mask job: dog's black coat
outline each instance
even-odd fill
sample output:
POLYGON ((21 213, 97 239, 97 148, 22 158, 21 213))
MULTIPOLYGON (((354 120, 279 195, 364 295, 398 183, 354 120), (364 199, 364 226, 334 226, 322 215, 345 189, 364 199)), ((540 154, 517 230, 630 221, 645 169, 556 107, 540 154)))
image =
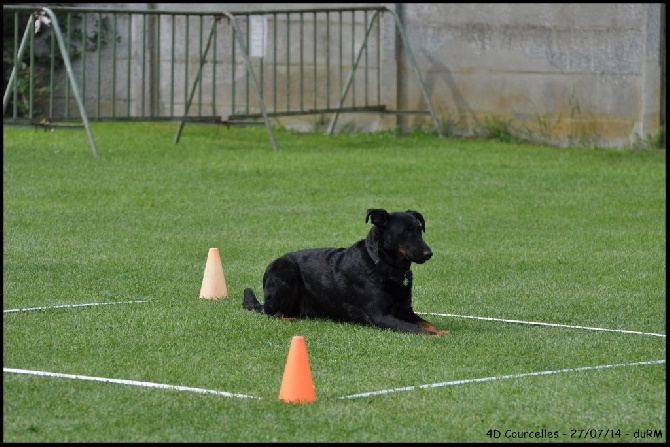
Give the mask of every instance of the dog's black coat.
POLYGON ((365 221, 371 220, 373 226, 366 237, 347 248, 316 248, 300 250, 283 255, 269 264, 263 278, 264 304, 260 304, 251 288, 244 289, 243 308, 287 318, 319 318, 358 323, 405 332, 435 335, 449 333, 436 328, 413 311, 411 299, 412 279, 411 262, 422 264, 432 257, 433 253, 422 237, 425 227, 424 217, 417 211, 396 212, 390 213, 383 209, 368 209, 365 221))

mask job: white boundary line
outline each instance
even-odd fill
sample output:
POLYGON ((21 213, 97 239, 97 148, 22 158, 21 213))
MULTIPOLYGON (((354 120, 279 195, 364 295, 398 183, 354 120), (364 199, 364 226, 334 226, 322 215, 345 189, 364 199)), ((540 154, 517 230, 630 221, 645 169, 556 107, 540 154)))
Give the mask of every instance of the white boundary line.
POLYGON ((432 388, 482 382, 536 376, 547 375, 571 372, 576 372, 630 366, 649 365, 665 363, 665 360, 655 360, 651 361, 645 361, 632 363, 603 365, 555 370, 497 376, 481 378, 459 380, 429 384, 388 389, 384 390, 354 394, 340 397, 336 399, 349 399, 379 395, 388 394, 396 392, 407 391, 418 389, 432 388))
POLYGON ((130 380, 88 376, 80 375, 28 370, 23 369, 3 368, 3 372, 8 373, 24 374, 42 376, 84 380, 145 387, 195 392, 205 394, 214 394, 229 397, 244 398, 261 399, 251 395, 240 394, 221 391, 190 387, 139 381, 130 380))
POLYGON ((554 327, 559 327, 597 331, 616 332, 620 333, 644 335, 660 337, 666 338, 665 334, 635 331, 615 329, 570 325, 528 321, 496 318, 488 317, 473 316, 441 313, 423 312, 417 312, 417 314, 462 318, 513 323, 519 324, 538 325, 554 327))
MULTIPOLYGON (((8 373, 23 374, 73 379, 86 380, 100 382, 155 388, 194 392, 204 394, 213 394, 227 397, 242 398, 261 399, 256 396, 190 387, 139 381, 79 375, 30 370, 9 368, 3 368, 3 372, 8 373)), ((47 306, 43 307, 23 308, 11 309, 3 310, 3 313, 22 312, 51 309, 84 307, 119 304, 125 304, 146 303, 146 300, 132 301, 93 303, 47 306)))
MULTIPOLYGON (((349 399, 387 394, 396 392, 439 387, 517 378, 594 370, 630 366, 652 365, 665 363, 665 359, 630 363, 592 366, 498 376, 461 380, 395 388, 377 391, 361 393, 338 397, 337 399, 349 399)), ((190 387, 129 380, 98 377, 8 368, 3 368, 3 372, 85 380, 128 385, 184 391, 188 391, 205 394, 214 394, 229 397, 261 399, 256 396, 190 387)), ((621 333, 653 336, 665 338, 665 334, 572 325, 495 318, 453 314, 426 312, 417 312, 417 314, 473 319, 521 324, 536 325, 621 333)), ((122 302, 92 303, 3 310, 3 313, 65 308, 120 304, 144 303, 148 301, 126 301, 122 302)))
POLYGON ((64 305, 60 305, 41 307, 26 308, 8 309, 3 310, 3 313, 22 312, 41 310, 53 309, 62 308, 71 308, 91 306, 111 305, 120 304, 125 304, 144 303, 148 301, 144 300, 142 301, 130 301, 112 302, 94 303, 76 304, 64 305))
MULTIPOLYGON (((449 386, 498 380, 572 372, 595 370, 627 366, 635 366, 665 363, 665 360, 656 360, 640 362, 619 364, 593 366, 574 368, 526 373, 470 379, 466 379, 453 381, 396 388, 370 392, 360 393, 346 396, 338 397, 338 399, 348 399, 386 394, 403 391, 410 391, 415 389, 419 389, 449 386)), ((428 312, 418 312, 416 314, 473 319, 511 323, 580 329, 652 336, 666 338, 665 334, 594 327, 527 321, 474 316, 428 312)))

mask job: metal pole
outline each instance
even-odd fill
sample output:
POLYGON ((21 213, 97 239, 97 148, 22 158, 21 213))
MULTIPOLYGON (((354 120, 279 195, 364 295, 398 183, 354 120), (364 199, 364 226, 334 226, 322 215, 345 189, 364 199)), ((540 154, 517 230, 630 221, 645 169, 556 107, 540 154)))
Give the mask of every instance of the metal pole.
POLYGON ((221 18, 215 16, 205 50, 201 57, 199 69, 190 94, 186 104, 183 117, 178 128, 177 134, 175 135, 174 144, 178 143, 185 124, 192 101, 197 87, 201 80, 202 74, 202 69, 206 61, 206 58, 211 45, 217 24, 221 18))
POLYGON ((55 14, 48 7, 42 7, 43 11, 48 15, 52 22, 53 27, 65 66, 68 77, 72 85, 73 92, 79 108, 80 114, 87 132, 89 141, 94 157, 98 158, 98 153, 83 103, 81 99, 74 75, 72 69, 69 58, 55 14))
MULTIPOLYGON (((355 57, 355 61, 350 72, 344 89, 340 96, 338 107, 338 111, 333 116, 329 125, 327 132, 328 135, 332 135, 338 119, 340 111, 344 103, 347 94, 352 84, 356 70, 360 61, 364 48, 367 52, 367 44, 370 33, 374 24, 374 21, 378 14, 376 10, 371 21, 366 24, 366 29, 363 42, 360 47, 355 57)), ((352 43, 353 41, 353 34, 352 36, 352 43)), ((367 102, 367 95, 366 100, 367 102)))
POLYGON ((234 16, 230 13, 224 12, 223 14, 227 16, 236 32, 237 39, 245 61, 247 69, 255 88, 258 98, 259 104, 274 151, 277 151, 277 144, 269 120, 264 103, 263 98, 249 59, 248 50, 243 41, 234 16))
POLYGON ((393 16, 396 23, 396 27, 401 37, 403 45, 407 57, 412 66, 420 86, 422 94, 430 112, 434 125, 439 137, 442 137, 441 129, 433 108, 430 98, 427 93, 417 65, 405 34, 401 23, 398 17, 392 10, 387 8, 387 11, 393 16))

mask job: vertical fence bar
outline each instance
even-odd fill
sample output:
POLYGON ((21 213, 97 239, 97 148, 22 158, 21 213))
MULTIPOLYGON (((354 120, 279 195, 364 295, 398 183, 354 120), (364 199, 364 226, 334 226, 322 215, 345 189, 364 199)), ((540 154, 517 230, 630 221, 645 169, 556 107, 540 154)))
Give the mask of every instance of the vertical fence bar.
POLYGON ((318 94, 317 81, 317 44, 317 13, 313 11, 313 74, 313 110, 317 110, 317 98, 318 94))
POLYGON ((218 28, 215 26, 216 18, 213 18, 214 36, 213 46, 212 67, 212 118, 216 117, 216 101, 217 97, 216 93, 217 77, 216 79, 217 57, 218 28))
POLYGON ((29 42, 29 60, 30 58, 29 67, 29 72, 30 76, 29 83, 29 118, 33 119, 34 115, 34 75, 35 71, 34 68, 35 64, 34 51, 34 39, 35 33, 31 31, 29 42))
POLYGON ((277 113, 277 50, 277 30, 278 26, 277 13, 273 13, 273 112, 277 113))
MULTIPOLYGON (((70 85, 66 81, 65 86, 64 96, 65 102, 65 117, 70 119, 70 85)), ((71 39, 71 14, 69 11, 66 15, 67 30, 66 33, 66 48, 70 49, 71 39)))
MULTIPOLYGON (((249 94, 249 73, 247 70, 245 73, 245 113, 248 114, 250 113, 249 94)), ((250 17, 247 13, 245 16, 246 19, 245 24, 246 26, 245 30, 246 42, 249 43, 250 41, 250 17)))
POLYGON ((290 26, 291 22, 290 13, 286 13, 286 107, 286 111, 290 111, 290 77, 291 73, 290 66, 290 26))
POLYGON ((131 67, 132 45, 132 23, 133 17, 129 12, 128 17, 128 29, 127 48, 126 81, 126 112, 127 116, 131 116, 131 67))
POLYGON ((156 61, 155 65, 156 69, 156 91, 155 112, 157 116, 161 109, 162 100, 163 96, 162 91, 162 58, 161 47, 163 31, 162 30, 162 15, 155 16, 156 28, 156 32, 157 36, 155 46, 156 44, 155 53, 156 61))
POLYGON ((55 80, 55 54, 56 49, 55 46, 56 44, 55 33, 52 32, 49 39, 50 43, 50 59, 49 92, 49 106, 48 116, 53 118, 54 114, 54 102, 55 80))
POLYGON ((377 89, 377 94, 376 103, 381 104, 381 51, 381 25, 382 27, 381 18, 381 14, 376 14, 377 22, 377 71, 376 69, 377 77, 376 81, 377 89))
MULTIPOLYGON (((18 115, 18 82, 15 81, 18 79, 18 70, 19 62, 22 57, 23 50, 20 50, 18 45, 19 15, 18 10, 15 14, 15 25, 14 48, 13 54, 15 55, 14 61, 15 65, 10 78, 10 84, 13 88, 13 116, 15 119, 18 115)), ((21 46, 23 47, 28 33, 33 23, 32 16, 30 16, 28 20, 28 24, 25 31, 21 46)), ((7 99, 5 99, 3 109, 6 105, 7 99)))
POLYGON ((175 33, 176 35, 175 24, 176 17, 175 13, 170 15, 171 23, 171 52, 170 75, 170 116, 173 117, 175 116, 174 105, 175 107, 175 63, 176 59, 175 50, 175 33))
MULTIPOLYGON (((369 76, 368 43, 367 35, 364 41, 365 55, 364 60, 365 58, 364 79, 364 105, 367 107, 369 104, 369 90, 368 92, 369 84, 369 76)), ((366 27, 368 23, 368 12, 367 9, 364 13, 364 23, 366 27)))
POLYGON ((186 109, 188 102, 188 80, 189 58, 190 36, 190 20, 188 15, 184 15, 185 21, 185 33, 186 33, 184 41, 185 42, 184 75, 184 105, 185 111, 184 116, 187 116, 186 109))
POLYGON ((111 103, 112 113, 112 117, 115 118, 116 116, 116 87, 117 65, 117 41, 116 37, 118 32, 118 14, 114 12, 113 17, 113 30, 112 53, 113 64, 112 67, 112 83, 111 81, 112 89, 112 99, 111 103))
POLYGON ((236 45, 235 47, 236 34, 235 36, 236 31, 235 27, 231 27, 231 107, 233 116, 236 112, 236 62, 236 45))
POLYGON ((140 115, 143 119, 145 117, 146 97, 146 81, 147 73, 146 75, 147 57, 147 45, 148 43, 146 38, 147 32, 147 14, 141 14, 142 24, 141 22, 142 30, 141 60, 140 75, 140 86, 141 84, 140 93, 141 100, 140 103, 140 115))
POLYGON ((151 21, 151 14, 144 12, 142 14, 142 72, 141 76, 142 82, 142 100, 143 104, 141 108, 142 118, 148 117, 147 115, 151 116, 154 84, 154 79, 152 70, 153 58, 153 51, 152 53, 153 43, 151 37, 153 29, 151 21))
POLYGON ((267 48, 266 49, 267 43, 267 31, 266 27, 268 26, 267 15, 264 15, 263 26, 263 37, 262 50, 262 54, 259 60, 259 65, 260 87, 259 85, 261 97, 264 97, 264 64, 267 48))
POLYGON ((30 14, 21 43, 17 50, 18 34, 18 12, 15 16, 14 64, 14 66, 7 86, 3 98, 3 115, 8 104, 10 91, 13 90, 13 115, 15 119, 18 115, 18 72, 25 49, 26 43, 29 38, 30 31, 33 25, 34 18, 30 14))
POLYGON ((101 100, 100 102, 101 94, 101 65, 102 31, 99 30, 102 28, 102 15, 99 11, 98 16, 98 25, 99 31, 97 37, 97 77, 96 100, 96 118, 100 119, 101 113, 100 115, 101 100))
POLYGON ((299 111, 303 111, 304 107, 303 108, 304 86, 303 82, 304 72, 304 59, 303 55, 304 51, 304 13, 300 11, 299 16, 299 111))
POLYGON ((355 68, 356 48, 356 11, 351 11, 351 47, 352 57, 351 61, 352 71, 352 78, 353 82, 351 87, 352 93, 351 97, 352 101, 352 107, 356 107, 355 100, 356 96, 355 92, 356 88, 356 72, 355 68))
POLYGON ((86 104, 86 97, 87 99, 86 90, 86 64, 87 60, 86 55, 87 54, 86 47, 86 31, 88 28, 88 14, 84 13, 82 21, 82 30, 83 28, 81 43, 81 77, 82 81, 81 90, 81 95, 83 99, 84 104, 86 104))
POLYGON ((343 67, 343 18, 342 16, 343 12, 339 10, 339 20, 338 24, 339 32, 339 43, 338 47, 339 51, 338 72, 338 92, 342 91, 343 67))
MULTIPOLYGON (((199 44, 198 53, 201 57, 205 58, 207 55, 203 56, 202 47, 203 49, 203 17, 201 14, 199 17, 199 33, 198 31, 199 39, 199 44)), ((202 81, 198 85, 198 116, 202 116, 202 81)), ((200 61, 202 67, 206 61, 204 59, 200 61)))
POLYGON ((330 23, 330 11, 326 12, 326 17, 325 21, 326 25, 326 81, 325 79, 326 87, 325 89, 326 93, 326 109, 330 109, 330 89, 331 91, 330 82, 330 68, 331 70, 330 61, 330 32, 331 28, 330 23))

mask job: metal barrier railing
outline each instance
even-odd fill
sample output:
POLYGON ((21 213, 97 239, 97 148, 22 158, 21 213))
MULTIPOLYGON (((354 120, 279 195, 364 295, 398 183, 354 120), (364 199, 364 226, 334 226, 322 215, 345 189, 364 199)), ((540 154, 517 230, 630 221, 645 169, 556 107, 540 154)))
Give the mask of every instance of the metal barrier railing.
POLYGON ((62 29, 61 39, 54 27, 41 27, 39 34, 28 33, 29 25, 22 41, 27 47, 27 57, 19 58, 19 30, 26 17, 35 16, 35 6, 3 6, 3 15, 12 14, 15 29, 13 47, 16 75, 5 87, 6 104, 2 124, 34 124, 37 119, 50 123, 89 120, 172 120, 180 122, 176 143, 186 122, 205 122, 248 125, 264 121, 275 150, 276 146, 269 121, 271 117, 316 114, 332 114, 328 132, 333 132, 339 113, 362 113, 429 114, 440 137, 440 128, 401 24, 394 12, 385 7, 358 7, 262 10, 241 12, 199 13, 188 11, 170 11, 68 7, 50 8, 62 29), (389 13, 421 89, 428 110, 392 110, 383 103, 383 59, 382 18, 389 13), (72 70, 63 69, 70 62, 72 70))

